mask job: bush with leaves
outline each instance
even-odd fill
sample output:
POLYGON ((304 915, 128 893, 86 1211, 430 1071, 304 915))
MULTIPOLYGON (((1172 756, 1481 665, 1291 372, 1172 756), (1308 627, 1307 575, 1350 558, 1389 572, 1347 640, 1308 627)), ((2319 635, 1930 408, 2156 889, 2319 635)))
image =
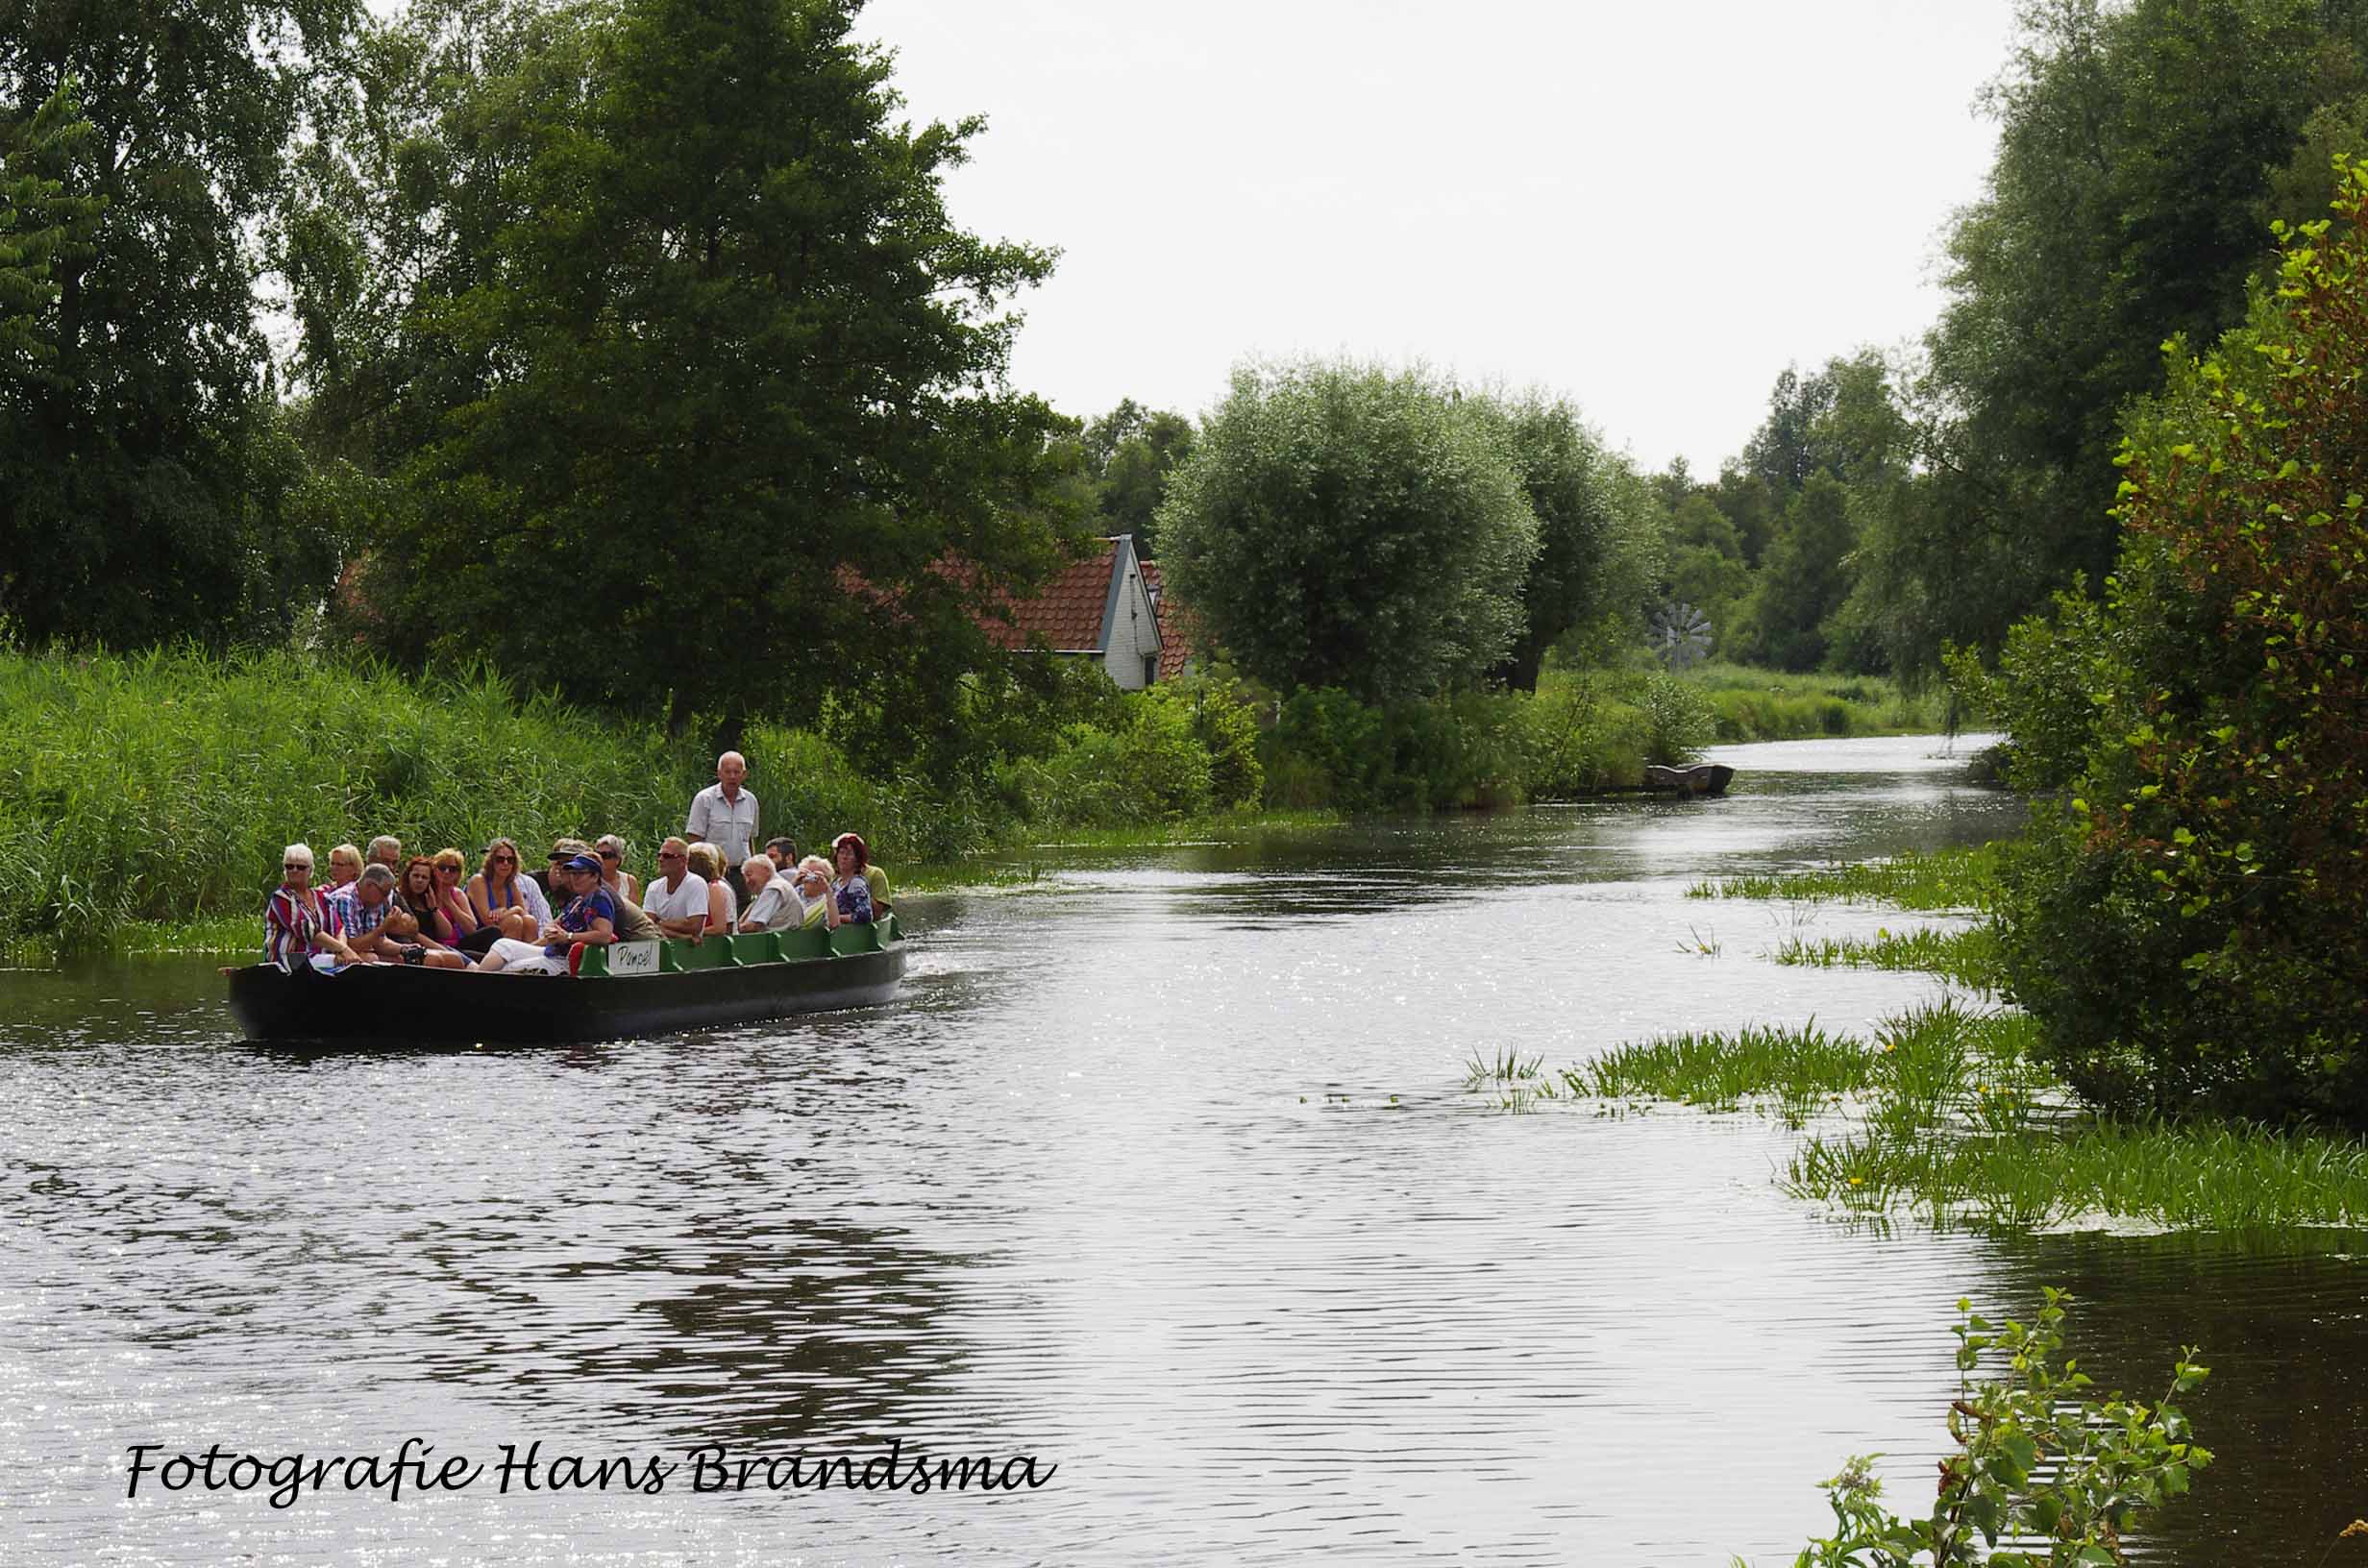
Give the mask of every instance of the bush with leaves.
POLYGON ((2368 165, 2346 170, 2336 231, 2322 223, 2281 233, 2286 253, 2275 286, 2257 297, 2249 322, 2201 362, 2174 357, 2168 391, 2129 417, 2119 514, 2128 537, 2101 612, 2066 615, 2054 637, 2032 634, 2009 667, 2024 716, 2040 718, 2039 755, 2060 758, 2079 732, 2079 702, 2094 710, 2068 799, 2048 816, 2002 907, 2011 987, 2043 1026, 2056 1066, 2084 1094, 2111 1105, 2368 1124, 2368 165))
POLYGON ((1835 1518, 1835 1534, 1814 1540, 1795 1558, 1795 1568, 1939 1568, 1985 1563, 2000 1568, 2067 1568, 2126 1563, 2123 1537, 2147 1512, 2187 1491, 2193 1473, 2210 1464, 2212 1455, 2192 1441, 2188 1420, 2176 1403, 2208 1376, 2188 1347, 2174 1365, 2168 1393, 2156 1404, 2089 1394, 2090 1381, 2070 1359, 2058 1363, 2066 1293, 2049 1287, 2035 1324, 1988 1323, 1961 1299, 1957 1360, 1961 1391, 1946 1412, 1947 1432, 1960 1452, 1940 1462, 1937 1494, 1929 1517, 1904 1520, 1885 1507, 1869 1456, 1857 1458, 1824 1484, 1835 1518), (2006 1358, 2003 1376, 1976 1382, 1985 1354, 1995 1350, 2006 1358))

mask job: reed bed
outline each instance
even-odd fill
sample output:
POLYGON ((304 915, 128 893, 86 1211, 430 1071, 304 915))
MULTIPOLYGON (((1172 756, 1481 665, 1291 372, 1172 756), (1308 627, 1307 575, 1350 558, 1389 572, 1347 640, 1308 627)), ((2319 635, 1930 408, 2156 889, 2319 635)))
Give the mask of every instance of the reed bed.
MULTIPOLYGON (((35 655, 0 649, 0 947, 19 952, 31 942, 61 952, 124 946, 133 921, 162 921, 184 930, 210 917, 257 917, 286 842, 305 840, 323 857, 332 845, 393 832, 412 850, 457 845, 472 859, 497 834, 535 850, 559 836, 618 832, 638 847, 636 870, 648 872, 659 839, 679 829, 691 794, 712 779, 712 759, 698 746, 604 721, 485 674, 413 681, 380 668, 275 651, 227 655, 167 649, 136 654, 35 655)), ((837 749, 809 732, 759 727, 745 745, 769 832, 789 832, 804 843, 858 825, 888 859, 971 851, 988 832, 976 814, 906 784, 884 786, 863 779, 837 749)))
POLYGON ((1910 694, 1886 677, 1786 673, 1715 662, 1690 671, 1683 679, 1700 693, 1713 714, 1718 742, 1739 742, 1936 733, 1951 728, 1947 694, 1938 689, 1910 694))
POLYGON ((1883 861, 1835 866, 1807 871, 1699 881, 1688 889, 1688 897, 1878 903, 1912 911, 1987 911, 1992 907, 1999 881, 2003 847, 1995 844, 1921 853, 1910 852, 1883 861))

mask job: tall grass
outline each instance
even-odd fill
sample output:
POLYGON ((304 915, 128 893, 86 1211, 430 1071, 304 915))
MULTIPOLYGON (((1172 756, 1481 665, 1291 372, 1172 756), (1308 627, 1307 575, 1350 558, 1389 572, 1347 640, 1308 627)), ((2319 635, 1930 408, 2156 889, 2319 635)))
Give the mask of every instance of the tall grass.
POLYGON ((1973 989, 1995 992, 2002 988, 2002 972, 1998 940, 1993 927, 1982 925, 1957 931, 1923 929, 1900 932, 1879 931, 1874 939, 1788 937, 1771 955, 1775 963, 1785 966, 1865 968, 1939 973, 1973 989))
POLYGON ((1950 716, 1946 693, 1937 688, 1918 694, 1908 693, 1887 677, 1784 673, 1714 661, 1690 671, 1682 678, 1701 693, 1715 719, 1716 739, 1722 743, 1930 733, 1945 731, 1950 716))
POLYGON ((1881 903, 1913 911, 1989 910, 1997 894, 2004 845, 1995 843, 1919 853, 1912 851, 1882 861, 1849 864, 1778 875, 1742 876, 1697 882, 1687 891, 1690 897, 1881 903))
MULTIPOLYGON (((393 832, 411 849, 457 845, 472 859, 497 834, 535 850, 560 835, 623 834, 647 872, 658 839, 680 828, 692 793, 712 779, 712 760, 698 747, 601 720, 485 674, 415 681, 374 667, 268 652, 218 657, 189 650, 45 656, 0 650, 0 944, 41 939, 65 951, 118 944, 123 922, 256 914, 277 876, 282 845, 303 839, 324 858, 331 845, 393 832)), ((855 825, 890 859, 974 849, 987 835, 983 820, 907 782, 868 782, 829 745, 806 732, 758 728, 746 745, 767 828, 809 842, 855 825)))
POLYGON ((1887 1019, 1871 1039, 1832 1035, 1814 1025, 1678 1035, 1620 1047, 1560 1075, 1568 1093, 1607 1100, 1667 1099, 1717 1111, 1753 1105, 1800 1129, 1820 1117, 1839 1124, 1804 1139, 1776 1179, 1785 1191, 1860 1215, 1919 1214, 1936 1224, 2016 1231, 2102 1216, 2166 1227, 2265 1231, 2295 1225, 2368 1227, 2368 1141, 2245 1124, 2108 1120, 2074 1112, 2064 1090, 2032 1058, 2036 1026, 2022 1013, 1975 1010, 1950 998, 1887 1019))

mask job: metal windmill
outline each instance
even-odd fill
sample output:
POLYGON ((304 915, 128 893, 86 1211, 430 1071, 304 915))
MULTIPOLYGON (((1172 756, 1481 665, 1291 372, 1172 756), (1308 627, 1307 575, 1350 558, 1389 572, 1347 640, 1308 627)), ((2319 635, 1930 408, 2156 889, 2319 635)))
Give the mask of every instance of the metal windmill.
POLYGON ((1712 645, 1711 625, 1698 609, 1683 601, 1671 601, 1655 614, 1650 624, 1650 642, 1671 671, 1686 671, 1706 656, 1712 645))

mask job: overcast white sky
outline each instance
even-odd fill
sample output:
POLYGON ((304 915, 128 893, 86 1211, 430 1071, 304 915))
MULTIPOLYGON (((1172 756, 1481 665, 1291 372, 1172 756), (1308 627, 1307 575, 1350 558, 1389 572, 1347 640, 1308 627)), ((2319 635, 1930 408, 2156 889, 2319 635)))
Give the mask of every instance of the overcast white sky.
POLYGON ((1651 470, 1681 453, 1706 478, 1756 429, 1784 365, 1912 340, 1937 316, 1936 239, 1952 209, 1978 196, 1996 137, 1971 106, 2012 44, 2011 0, 1652 0, 1619 5, 1533 0, 873 0, 858 28, 898 52, 897 83, 917 121, 985 113, 990 127, 948 184, 954 217, 978 233, 1060 248, 1054 279, 1025 299, 1014 378, 1071 414, 1092 417, 1124 398, 1197 415, 1222 397, 1231 366, 1246 358, 1348 354, 1560 391, 1651 470))

